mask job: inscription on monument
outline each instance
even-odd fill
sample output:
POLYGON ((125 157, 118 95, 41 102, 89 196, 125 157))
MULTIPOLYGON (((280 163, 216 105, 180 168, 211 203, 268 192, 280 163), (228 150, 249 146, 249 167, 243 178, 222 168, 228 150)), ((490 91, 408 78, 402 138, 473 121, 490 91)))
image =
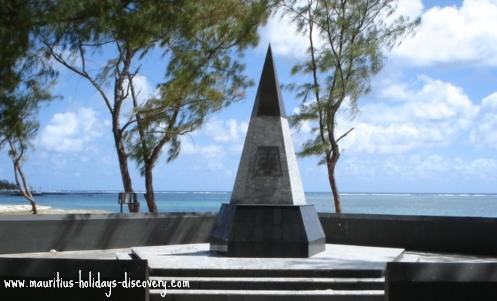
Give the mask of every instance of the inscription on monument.
POLYGON ((254 176, 260 176, 277 177, 282 176, 282 170, 280 158, 279 148, 276 146, 258 146, 256 153, 256 157, 254 169, 254 176))

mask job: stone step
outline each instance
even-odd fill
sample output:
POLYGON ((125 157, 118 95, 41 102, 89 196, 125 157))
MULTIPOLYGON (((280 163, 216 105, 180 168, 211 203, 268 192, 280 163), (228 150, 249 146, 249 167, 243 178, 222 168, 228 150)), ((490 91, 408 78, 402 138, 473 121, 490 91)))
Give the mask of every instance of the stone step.
POLYGON ((278 301, 282 300, 289 301, 305 300, 318 301, 384 301, 384 290, 365 290, 361 291, 339 290, 315 290, 311 291, 279 290, 201 290, 179 289, 168 289, 164 298, 160 295, 165 291, 161 290, 150 290, 150 301, 168 300, 169 301, 217 301, 221 300, 238 301, 278 301))
POLYGON ((281 278, 282 277, 289 278, 293 277, 306 278, 378 278, 383 277, 383 269, 227 269, 219 268, 215 269, 211 268, 192 269, 186 268, 150 268, 150 276, 177 277, 257 277, 272 278, 277 277, 281 278))
POLYGON ((286 290, 290 291, 295 290, 325 290, 329 289, 340 290, 384 290, 384 278, 301 278, 295 277, 291 278, 285 277, 272 278, 260 277, 255 278, 241 277, 150 277, 150 279, 170 282, 189 281, 189 289, 202 290, 286 290))
POLYGON ((130 253, 122 252, 116 252, 115 255, 116 259, 119 260, 132 260, 133 258, 130 253))

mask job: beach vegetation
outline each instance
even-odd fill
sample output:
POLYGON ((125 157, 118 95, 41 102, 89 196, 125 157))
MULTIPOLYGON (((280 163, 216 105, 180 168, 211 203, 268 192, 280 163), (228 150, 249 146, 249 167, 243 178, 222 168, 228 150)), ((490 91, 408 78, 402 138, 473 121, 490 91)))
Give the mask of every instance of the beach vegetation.
MULTIPOLYGON (((136 108, 136 122, 129 140, 133 156, 145 178, 148 199, 153 197, 152 172, 163 149, 167 149, 167 163, 173 160, 179 155, 181 148, 181 136, 194 131, 200 127, 209 115, 244 97, 246 88, 254 84, 243 73, 244 67, 236 58, 247 47, 256 44, 258 40, 257 29, 267 15, 267 5, 265 1, 250 1, 225 0, 216 2, 197 2, 185 3, 181 15, 190 17, 184 18, 177 25, 183 33, 170 37, 166 50, 169 60, 165 76, 166 80, 159 85, 155 95, 136 108)), ((132 86, 131 95, 134 103, 136 97, 132 86)))
POLYGON ((8 181, 9 180, 0 180, 0 191, 13 191, 17 190, 17 185, 8 181))
MULTIPOLYGON (((128 166, 128 159, 136 160, 145 179, 146 197, 148 212, 157 212, 153 187, 153 170, 163 150, 167 148, 168 156, 167 161, 171 161, 179 155, 181 143, 180 136, 196 130, 208 115, 243 97, 243 89, 251 84, 243 74, 243 67, 233 56, 240 54, 245 47, 256 44, 258 39, 257 28, 267 18, 268 3, 263 0, 244 1, 234 0, 206 1, 126 1, 68 0, 56 1, 51 11, 55 22, 46 27, 41 37, 49 56, 68 69, 88 81, 97 91, 111 117, 111 125, 124 191, 133 193, 133 185, 128 166), (153 96, 144 101, 137 83, 143 62, 150 54, 159 51, 165 64, 164 79, 153 96), (93 58, 99 55, 107 57, 106 64, 95 65, 93 58), (126 113, 126 107, 132 107, 131 113, 126 113)), ((130 204, 130 211, 139 212, 139 204, 130 204)))
POLYGON ((46 22, 44 11, 44 1, 28 1, 15 0, 11 1, 2 1, 0 8, 0 45, 2 45, 2 54, 0 58, 0 149, 6 149, 12 162, 16 189, 30 203, 33 214, 38 213, 31 188, 28 183, 28 178, 23 169, 23 164, 26 159, 26 152, 32 146, 31 142, 38 130, 37 112, 41 103, 51 99, 50 89, 56 74, 44 56, 40 55, 39 46, 35 40, 36 32, 39 27, 46 22))
POLYGON ((297 85, 288 86, 295 90, 302 103, 290 122, 296 127, 306 123, 312 127, 312 137, 303 144, 299 156, 320 156, 320 163, 326 166, 336 213, 342 213, 335 170, 341 154, 339 142, 352 132, 354 128, 338 130, 338 113, 347 107, 352 116, 357 113, 357 103, 360 97, 370 91, 370 79, 381 70, 388 50, 397 45, 420 23, 420 19, 412 20, 396 13, 398 0, 283 0, 278 2, 280 7, 286 15, 290 17, 300 32, 306 36, 308 45, 304 60, 295 65, 291 73, 303 75, 305 79, 297 85))

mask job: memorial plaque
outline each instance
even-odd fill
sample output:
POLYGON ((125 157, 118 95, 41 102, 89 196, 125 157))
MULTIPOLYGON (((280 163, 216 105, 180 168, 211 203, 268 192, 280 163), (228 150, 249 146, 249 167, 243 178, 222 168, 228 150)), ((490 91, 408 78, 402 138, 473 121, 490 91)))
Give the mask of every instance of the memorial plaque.
POLYGON ((256 154, 256 158, 254 170, 254 175, 259 176, 278 177, 282 176, 282 170, 280 158, 279 149, 277 146, 258 146, 256 154))

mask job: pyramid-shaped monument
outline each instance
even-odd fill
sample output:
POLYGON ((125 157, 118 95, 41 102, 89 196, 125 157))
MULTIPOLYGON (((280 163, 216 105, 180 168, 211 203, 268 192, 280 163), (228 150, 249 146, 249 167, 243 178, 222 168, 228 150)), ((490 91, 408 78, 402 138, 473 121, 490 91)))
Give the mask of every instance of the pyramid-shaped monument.
POLYGON ((264 65, 246 138, 231 200, 235 204, 305 204, 305 197, 297 163, 290 131, 286 116, 271 52, 269 47, 264 65))
POLYGON ((266 57, 252 113, 231 199, 230 204, 223 204, 211 235, 211 250, 235 257, 307 257, 323 251, 325 247, 325 237, 314 206, 306 204, 306 202, 290 131, 282 99, 271 50, 269 46, 266 57))

